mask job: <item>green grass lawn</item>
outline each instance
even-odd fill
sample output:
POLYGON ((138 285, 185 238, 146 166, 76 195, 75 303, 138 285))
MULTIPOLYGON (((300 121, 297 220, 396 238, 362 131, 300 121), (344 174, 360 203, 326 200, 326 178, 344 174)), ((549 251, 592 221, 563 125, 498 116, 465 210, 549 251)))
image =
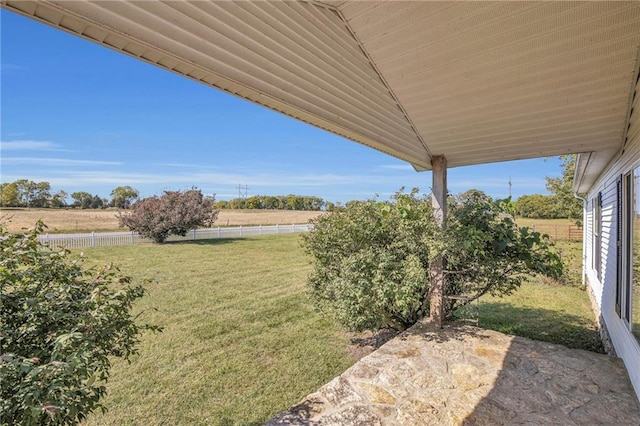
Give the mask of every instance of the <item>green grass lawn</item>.
POLYGON ((147 285, 150 294, 136 307, 142 310, 155 308, 159 310, 145 312, 141 319, 165 327, 162 333, 145 335, 138 355, 131 364, 116 361, 108 385, 109 396, 104 400, 110 412, 91 416, 87 424, 140 425, 261 424, 338 375, 355 362, 347 350, 348 338, 337 326, 313 311, 305 293, 305 278, 310 268, 307 260, 299 246, 299 235, 285 235, 242 240, 220 240, 192 243, 126 246, 84 250, 92 262, 118 264, 126 274, 139 278, 152 278, 156 283, 147 285))
MULTIPOLYGON (((165 327, 162 333, 144 335, 139 354, 129 363, 115 361, 108 385, 107 415, 93 414, 86 423, 92 425, 205 425, 259 424, 292 405, 342 372, 355 361, 348 353, 349 340, 345 332, 332 322, 314 312, 306 295, 305 282, 310 266, 299 244, 299 235, 290 234, 237 240, 218 240, 155 245, 120 246, 84 250, 91 263, 115 263, 126 274, 138 279, 149 278, 156 282, 146 285, 149 293, 135 308, 146 311, 140 319, 165 327)), ((519 335, 587 349, 599 349, 587 294, 578 288, 531 281, 510 297, 502 299, 485 298, 477 306, 480 326, 519 335)))
POLYGON ((486 297, 477 302, 478 326, 505 333, 564 345, 571 348, 582 349, 603 353, 604 351, 594 320, 594 316, 586 291, 580 288, 555 285, 546 283, 541 280, 532 279, 513 294, 502 298, 486 297))
POLYGON ((559 285, 551 280, 540 277, 532 277, 512 295, 500 298, 488 296, 477 302, 475 315, 478 319, 478 326, 506 333, 543 341, 562 344, 570 348, 583 349, 599 352, 605 352, 594 320, 594 316, 586 290, 581 285, 581 274, 582 242, 559 241, 556 245, 561 251, 567 277, 564 282, 569 285, 559 285))

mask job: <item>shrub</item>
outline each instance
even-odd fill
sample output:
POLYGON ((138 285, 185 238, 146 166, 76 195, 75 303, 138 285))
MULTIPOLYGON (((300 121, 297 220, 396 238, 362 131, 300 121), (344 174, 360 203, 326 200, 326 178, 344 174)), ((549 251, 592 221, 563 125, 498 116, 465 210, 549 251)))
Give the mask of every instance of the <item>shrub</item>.
POLYGON ((557 277, 562 271, 562 265, 557 255, 552 251, 549 239, 526 228, 518 228, 510 216, 503 213, 500 203, 478 191, 470 191, 458 197, 450 198, 447 228, 444 232, 438 229, 433 218, 430 197, 418 197, 416 189, 408 194, 399 191, 390 202, 369 201, 348 203, 343 211, 326 214, 313 221, 314 229, 303 237, 303 246, 313 259, 313 270, 308 279, 312 299, 318 308, 334 317, 348 328, 356 330, 390 328, 403 330, 429 314, 430 285, 429 280, 429 264, 440 252, 446 257, 445 294, 449 296, 466 296, 458 299, 447 299, 445 305, 446 316, 451 316, 454 310, 485 294, 508 294, 518 287, 527 273, 537 272, 557 277))
POLYGON ((105 409, 99 402, 106 392, 105 384, 109 374, 111 356, 127 359, 136 352, 136 345, 143 330, 159 330, 153 326, 136 324, 130 312, 133 302, 144 295, 144 287, 131 285, 129 277, 121 276, 116 268, 84 269, 80 261, 70 259, 67 250, 54 251, 38 242, 37 236, 44 226, 40 223, 35 229, 23 235, 0 233, 0 333, 0 423, 4 425, 76 424, 97 408, 105 409))
POLYGON ((354 330, 389 328, 403 329, 414 323, 428 312, 428 266, 437 249, 436 244, 438 231, 433 220, 430 200, 417 198, 414 192, 407 194, 397 193, 392 203, 373 200, 362 202, 349 202, 344 210, 323 215, 313 222, 314 230, 303 236, 304 248, 314 259, 314 268, 309 278, 312 298, 320 309, 329 313, 349 328, 354 330))
POLYGON ((452 299, 446 303, 445 310, 449 315, 457 308, 474 300, 488 293, 494 295, 507 295, 516 290, 529 275, 537 273, 559 280, 564 274, 563 264, 548 235, 544 235, 525 227, 519 228, 515 223, 512 216, 504 213, 502 204, 493 200, 482 192, 471 190, 449 200, 449 212, 446 236, 447 246, 445 251, 446 263, 446 294, 451 295, 464 295, 465 299, 452 299))
POLYGON ((200 226, 211 226, 217 217, 218 211, 214 209, 214 198, 205 199, 200 190, 193 189, 184 192, 176 191, 165 191, 161 197, 156 196, 143 199, 134 204, 132 212, 124 214, 119 212, 120 225, 125 226, 141 235, 149 238, 158 243, 163 243, 171 235, 185 236, 188 231, 200 226))

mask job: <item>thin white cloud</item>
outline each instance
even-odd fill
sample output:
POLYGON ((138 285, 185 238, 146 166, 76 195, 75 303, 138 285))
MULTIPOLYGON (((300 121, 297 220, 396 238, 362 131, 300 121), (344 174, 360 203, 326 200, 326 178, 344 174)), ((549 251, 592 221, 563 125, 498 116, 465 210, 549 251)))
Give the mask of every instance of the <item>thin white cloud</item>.
POLYGON ((184 168, 203 168, 207 166, 205 166, 196 164, 178 163, 158 163, 157 166, 167 167, 184 168))
MULTIPOLYGON (((449 186, 457 188, 503 188, 507 189, 509 185, 509 180, 501 179, 484 179, 480 177, 477 179, 461 179, 449 178, 449 186)), ((529 189, 534 188, 544 187, 544 178, 532 178, 530 179, 512 179, 512 189, 520 188, 519 189, 525 188, 529 189)))
POLYGON ((1 160, 4 165, 36 165, 56 167, 81 166, 113 165, 122 165, 123 163, 119 162, 107 161, 85 160, 80 160, 60 158, 34 157, 5 157, 3 156, 1 160))
MULTIPOLYGON (((160 187, 169 182, 175 186, 186 185, 210 186, 212 183, 216 185, 234 185, 241 184, 258 188, 277 187, 316 187, 338 185, 378 184, 390 182, 388 178, 372 175, 306 174, 299 174, 251 172, 189 173, 124 173, 106 170, 66 170, 64 171, 49 171, 47 175, 39 176, 30 176, 30 180, 47 181, 54 185, 76 185, 81 181, 84 185, 99 184, 125 184, 129 185, 142 184, 154 184, 160 187)), ((48 165, 64 163, 82 165, 83 160, 37 159, 25 159, 25 163, 34 164, 34 160, 40 160, 48 165)), ((94 162, 101 164, 120 164, 109 162, 94 162)), ((15 177, 6 175, 5 178, 10 180, 15 177)), ((16 180, 25 176, 15 176, 16 180)), ((14 164, 19 162, 13 160, 14 164)))
POLYGON ((17 150, 21 150, 30 151, 34 150, 39 151, 45 151, 58 150, 58 145, 52 142, 48 141, 19 140, 18 140, 13 141, 0 141, 0 150, 4 151, 17 150))
MULTIPOLYGON (((46 159, 23 158, 26 164, 34 165, 34 160, 57 166, 74 165, 79 167, 44 167, 28 172, 21 167, 8 173, 5 169, 1 180, 8 181, 26 178, 36 181, 48 181, 54 187, 67 189, 80 187, 91 192, 100 191, 122 185, 130 185, 142 190, 145 196, 159 193, 163 190, 183 190, 195 186, 202 189, 207 193, 217 193, 219 199, 236 197, 236 185, 248 185, 250 194, 270 194, 301 193, 321 196, 326 199, 339 199, 343 200, 371 198, 378 194, 378 199, 386 199, 402 186, 407 191, 418 186, 423 194, 431 191, 431 173, 390 174, 378 173, 315 173, 286 171, 270 168, 239 167, 235 169, 202 171, 190 169, 137 170, 126 163, 84 160, 46 159), (126 165, 128 171, 116 170, 108 165, 126 165), (103 164, 107 167, 96 167, 103 164)), ((453 172, 449 179, 449 190, 453 195, 475 187, 494 196, 503 197, 509 192, 508 179, 483 178, 482 174, 457 176, 453 172)), ((544 180, 532 178, 512 178, 513 194, 544 192, 544 180)))
POLYGON ((392 165, 383 165, 379 166, 380 168, 387 169, 396 170, 411 171, 415 171, 413 167, 409 164, 396 164, 392 165))

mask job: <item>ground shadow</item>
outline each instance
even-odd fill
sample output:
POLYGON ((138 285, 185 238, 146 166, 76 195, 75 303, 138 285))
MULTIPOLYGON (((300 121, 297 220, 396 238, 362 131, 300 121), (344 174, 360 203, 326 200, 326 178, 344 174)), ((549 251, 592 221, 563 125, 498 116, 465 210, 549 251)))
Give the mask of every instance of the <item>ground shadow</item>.
POLYGON ((482 329, 463 320, 451 321, 447 321, 444 326, 440 328, 431 323, 429 319, 425 319, 400 334, 397 338, 404 340, 410 337, 437 344, 452 341, 463 341, 471 337, 481 339, 489 338, 482 333, 482 329))
POLYGON ((569 425, 592 424, 640 425, 640 406, 621 360, 588 351, 573 350, 561 345, 546 343, 516 336, 510 342, 496 378, 492 381, 488 375, 481 386, 468 392, 482 391, 482 387, 488 387, 488 392, 469 410, 463 409, 453 414, 462 420, 460 425, 557 424, 569 425))
MULTIPOLYGON (((446 323, 441 329, 426 319, 398 335, 373 354, 343 374, 338 381, 314 394, 289 410, 276 415, 267 425, 288 425, 317 424, 310 421, 313 416, 321 424, 373 424, 383 416, 392 424, 396 421, 405 424, 509 425, 514 424, 561 424, 565 425, 596 424, 640 425, 640 408, 622 361, 605 355, 517 336, 510 336, 458 321, 446 323), (355 418, 368 420, 354 422, 355 418)), ((558 321, 568 325, 584 326, 579 318, 550 310, 519 308, 543 321, 558 321)), ((375 344, 376 336, 363 337, 361 342, 375 344)))
POLYGON ((570 314, 560 311, 541 308, 534 308, 515 306, 509 303, 497 302, 484 302, 479 306, 478 319, 478 327, 494 330, 499 332, 562 345, 575 349, 584 349, 599 353, 605 353, 595 321, 584 317, 570 314))
POLYGON ((348 349, 351 355, 357 360, 371 353, 379 348, 390 340, 397 336, 400 332, 393 329, 384 329, 374 332, 370 331, 360 332, 354 332, 347 334, 351 343, 348 349))

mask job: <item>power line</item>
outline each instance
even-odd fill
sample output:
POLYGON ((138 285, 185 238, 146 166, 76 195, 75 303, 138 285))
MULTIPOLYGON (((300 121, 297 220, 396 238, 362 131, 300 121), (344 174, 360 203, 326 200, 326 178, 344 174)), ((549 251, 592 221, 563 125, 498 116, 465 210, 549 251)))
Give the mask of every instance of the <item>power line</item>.
POLYGON ((244 185, 244 188, 243 186, 239 184, 238 187, 238 194, 239 198, 247 198, 247 196, 249 188, 247 185, 244 185))

